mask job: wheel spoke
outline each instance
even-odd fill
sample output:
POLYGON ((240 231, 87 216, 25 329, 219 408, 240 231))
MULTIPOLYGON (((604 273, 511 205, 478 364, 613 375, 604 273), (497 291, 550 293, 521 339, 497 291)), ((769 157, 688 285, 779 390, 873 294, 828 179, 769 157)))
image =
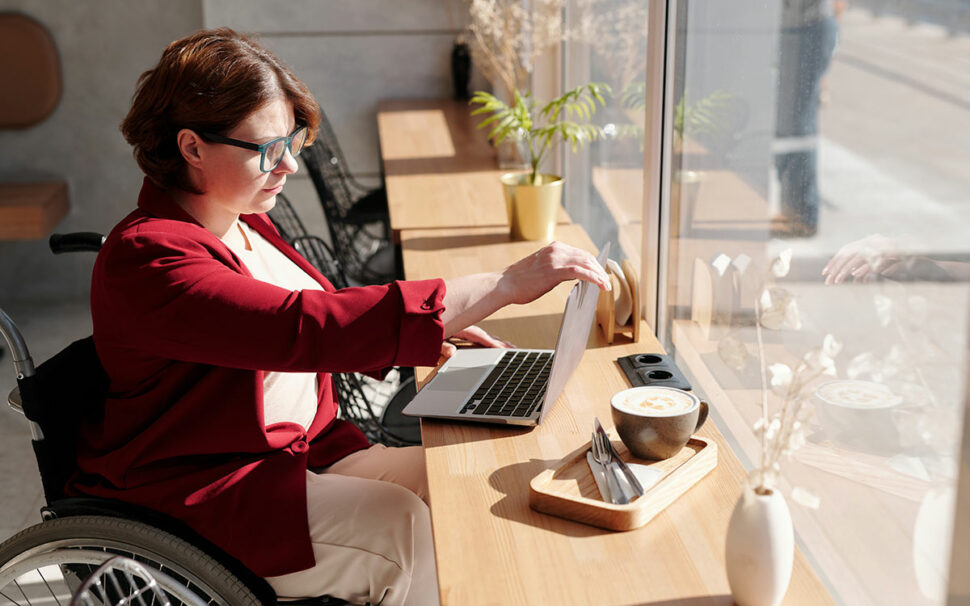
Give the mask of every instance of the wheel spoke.
POLYGON ((99 579, 92 585, 91 590, 96 593, 97 597, 101 600, 102 604, 108 604, 107 592, 99 579))
POLYGON ((24 590, 19 581, 15 580, 14 582, 20 592, 22 596, 26 601, 27 605, 30 606, 31 602, 24 591, 24 590))
POLYGON ((0 596, 4 597, 6 599, 15 606, 22 606, 19 602, 10 597, 5 593, 1 591, 0 592, 0 596))
POLYGON ((129 570, 125 570, 124 574, 131 586, 131 590, 130 597, 136 597, 140 606, 147 606, 144 596, 148 592, 154 593, 154 589, 152 586, 153 580, 152 578, 142 579, 143 586, 139 588, 137 580, 129 570))
POLYGON ((47 580, 44 576, 42 568, 37 570, 37 571, 42 581, 49 591, 56 602, 58 606, 61 606, 61 602, 55 591, 51 587, 47 580))

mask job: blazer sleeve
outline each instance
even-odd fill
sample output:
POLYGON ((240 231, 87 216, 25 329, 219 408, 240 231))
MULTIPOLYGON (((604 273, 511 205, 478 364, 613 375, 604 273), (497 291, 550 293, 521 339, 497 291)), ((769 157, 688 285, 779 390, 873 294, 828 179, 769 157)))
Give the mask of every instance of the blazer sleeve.
POLYGON ((445 288, 443 280, 399 281, 385 285, 343 289, 338 291, 289 291, 240 273, 241 268, 233 268, 234 259, 198 240, 182 234, 136 232, 123 235, 103 250, 95 268, 91 305, 96 309, 95 322, 102 338, 111 339, 116 346, 141 349, 169 359, 254 370, 322 372, 370 371, 396 365, 435 365, 445 330, 441 318, 445 288))

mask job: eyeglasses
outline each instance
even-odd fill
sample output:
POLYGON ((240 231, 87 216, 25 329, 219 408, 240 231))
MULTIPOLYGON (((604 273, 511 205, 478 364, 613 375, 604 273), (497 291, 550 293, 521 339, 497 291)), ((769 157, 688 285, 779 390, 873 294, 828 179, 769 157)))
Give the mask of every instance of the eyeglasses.
POLYGON ((258 144, 222 136, 214 133, 203 132, 199 134, 205 141, 229 145, 260 152, 260 171, 265 172, 271 172, 280 164, 287 149, 289 149, 291 156, 295 158, 300 154, 307 140, 308 130, 306 125, 298 125, 290 135, 278 138, 263 144, 258 144))

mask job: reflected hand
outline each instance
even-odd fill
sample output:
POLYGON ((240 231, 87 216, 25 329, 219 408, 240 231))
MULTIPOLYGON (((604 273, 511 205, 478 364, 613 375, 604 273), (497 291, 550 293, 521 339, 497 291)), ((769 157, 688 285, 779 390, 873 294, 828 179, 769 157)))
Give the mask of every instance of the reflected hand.
POLYGON ((891 240, 879 234, 873 234, 864 238, 844 245, 829 261, 821 272, 827 285, 838 284, 850 279, 863 282, 869 282, 898 264, 901 260, 891 240))

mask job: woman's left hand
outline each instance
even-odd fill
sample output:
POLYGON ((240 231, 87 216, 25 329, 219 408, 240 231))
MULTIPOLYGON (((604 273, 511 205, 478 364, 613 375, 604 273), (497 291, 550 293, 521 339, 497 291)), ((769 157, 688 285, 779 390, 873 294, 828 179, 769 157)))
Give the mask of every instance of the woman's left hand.
POLYGON ((450 358, 457 350, 455 345, 447 341, 442 341, 441 347, 440 358, 438 362, 439 365, 444 361, 450 358))
POLYGON ((458 339, 466 341, 470 343, 484 347, 495 348, 514 348, 514 345, 504 340, 491 335, 476 325, 473 325, 455 333, 452 337, 458 339))

